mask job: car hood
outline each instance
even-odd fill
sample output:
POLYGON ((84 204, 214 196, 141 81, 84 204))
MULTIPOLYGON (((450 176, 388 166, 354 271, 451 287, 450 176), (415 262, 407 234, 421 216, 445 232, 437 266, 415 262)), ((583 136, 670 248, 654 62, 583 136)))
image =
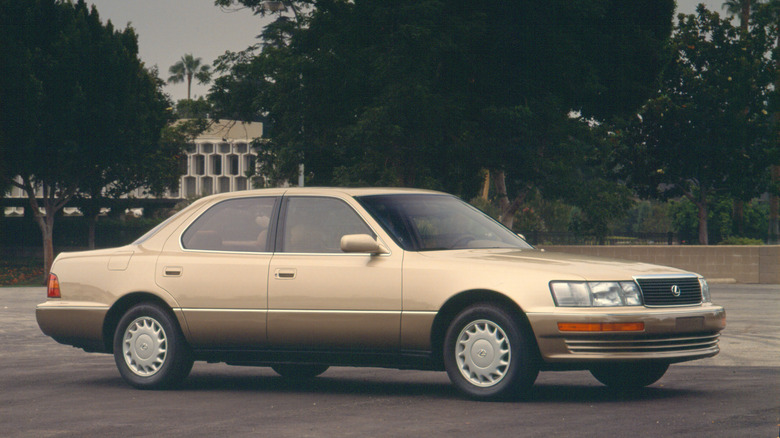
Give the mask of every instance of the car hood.
POLYGON ((583 280, 596 281, 611 281, 628 280, 635 276, 692 274, 693 273, 676 268, 626 260, 604 258, 557 252, 552 252, 534 249, 502 249, 471 249, 465 250, 421 252, 420 255, 434 259, 445 259, 451 263, 463 263, 469 265, 477 264, 508 269, 521 269, 538 272, 543 271, 551 274, 551 279, 571 279, 578 277, 583 280))

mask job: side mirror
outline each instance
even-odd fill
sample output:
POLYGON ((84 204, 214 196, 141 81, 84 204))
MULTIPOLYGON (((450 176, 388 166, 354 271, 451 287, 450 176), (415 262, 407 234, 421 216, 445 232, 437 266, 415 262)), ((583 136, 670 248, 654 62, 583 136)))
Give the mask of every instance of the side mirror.
POLYGON ((351 235, 345 235, 341 238, 340 245, 342 251, 346 253, 359 253, 382 254, 388 254, 389 250, 384 245, 380 244, 377 240, 366 234, 355 234, 351 235))

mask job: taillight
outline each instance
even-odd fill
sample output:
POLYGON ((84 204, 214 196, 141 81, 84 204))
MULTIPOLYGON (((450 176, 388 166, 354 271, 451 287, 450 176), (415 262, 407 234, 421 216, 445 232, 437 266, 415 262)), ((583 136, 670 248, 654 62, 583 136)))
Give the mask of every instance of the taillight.
POLYGON ((51 273, 48 280, 47 289, 47 298, 61 298, 60 287, 57 276, 55 274, 51 273))

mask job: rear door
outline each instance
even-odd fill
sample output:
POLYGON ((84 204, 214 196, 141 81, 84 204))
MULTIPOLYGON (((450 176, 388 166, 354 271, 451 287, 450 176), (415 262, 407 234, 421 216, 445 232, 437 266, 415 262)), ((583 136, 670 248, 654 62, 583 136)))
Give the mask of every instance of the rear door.
POLYGON ((156 282, 178 300, 187 324, 188 340, 196 348, 244 347, 266 346, 267 290, 268 271, 271 258, 271 239, 280 197, 245 197, 221 201, 207 209, 180 233, 176 233, 168 240, 156 266, 156 282))

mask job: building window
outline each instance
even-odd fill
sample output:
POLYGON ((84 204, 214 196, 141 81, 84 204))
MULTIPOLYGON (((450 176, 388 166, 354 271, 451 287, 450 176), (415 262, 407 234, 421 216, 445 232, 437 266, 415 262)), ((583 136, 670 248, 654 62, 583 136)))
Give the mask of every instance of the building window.
POLYGON ((238 155, 227 155, 228 172, 226 172, 230 175, 239 175, 239 159, 238 155))
POLYGON ((214 193, 214 182, 212 178, 210 177, 204 177, 201 181, 201 194, 202 196, 206 196, 210 195, 214 193))
POLYGON ((214 155, 210 157, 211 163, 211 173, 214 175, 221 175, 222 173, 222 156, 218 155, 214 155))
POLYGON ((195 175, 205 175, 205 157, 202 155, 196 155, 194 156, 193 157, 194 161, 195 175))
POLYGON ((230 191, 230 178, 226 177, 222 177, 218 178, 218 192, 221 193, 225 193, 230 191))

